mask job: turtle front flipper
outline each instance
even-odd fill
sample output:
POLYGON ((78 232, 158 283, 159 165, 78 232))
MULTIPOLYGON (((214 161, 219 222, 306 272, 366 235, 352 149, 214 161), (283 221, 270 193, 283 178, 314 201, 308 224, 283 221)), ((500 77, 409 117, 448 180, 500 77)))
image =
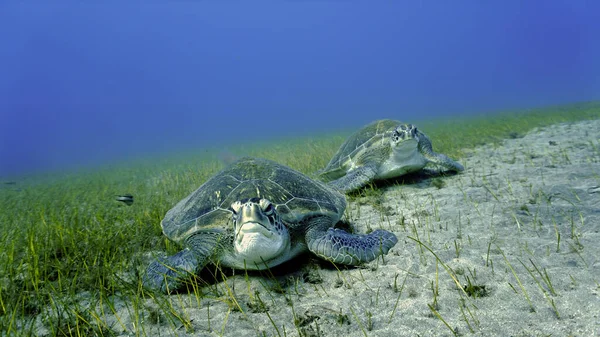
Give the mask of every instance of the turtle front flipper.
POLYGON ((443 154, 435 153, 434 152, 435 156, 431 158, 427 157, 431 162, 444 168, 451 171, 460 172, 464 170, 464 166, 459 163, 455 161, 443 154))
POLYGON ((370 164, 361 166, 351 170, 345 175, 338 179, 328 182, 328 185, 344 193, 347 193, 351 191, 355 190, 364 186, 374 179, 377 173, 377 168, 375 164, 370 164))
POLYGON ((340 229, 330 228, 326 231, 314 229, 307 232, 306 242, 310 251, 320 257, 335 263, 350 265, 356 265, 372 261, 381 255, 387 254, 390 249, 398 242, 397 238, 393 233, 383 230, 378 230, 374 231, 369 234, 352 234, 340 229))
POLYGON ((443 167, 445 169, 457 172, 460 172, 464 170, 463 165, 453 160, 446 155, 434 152, 432 146, 431 142, 428 137, 421 133, 419 135, 419 150, 422 155, 433 164, 443 167))
POLYGON ((159 259, 153 262, 149 265, 143 278, 143 286, 148 289, 157 290, 168 293, 179 288, 184 280, 189 278, 191 275, 196 273, 198 264, 198 259, 194 251, 187 248, 172 256, 159 259))
POLYGON ((151 263, 148 267, 143 277, 143 286, 148 289, 159 290, 165 293, 169 293, 179 288, 183 283, 186 280, 197 274, 209 262, 209 258, 216 252, 220 235, 206 232, 192 236, 186 240, 187 248, 172 256, 161 258, 151 263))

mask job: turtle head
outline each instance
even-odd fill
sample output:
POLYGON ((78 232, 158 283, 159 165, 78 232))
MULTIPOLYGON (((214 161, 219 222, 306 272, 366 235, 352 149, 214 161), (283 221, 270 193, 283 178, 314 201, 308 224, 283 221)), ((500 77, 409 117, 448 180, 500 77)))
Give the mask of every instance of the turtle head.
POLYGON ((409 124, 401 124, 396 127, 392 133, 391 140, 390 140, 392 149, 396 152, 411 152, 416 150, 419 142, 419 134, 416 126, 409 124))
POLYGON ((269 200, 261 198, 252 198, 247 200, 239 201, 234 202, 231 206, 234 215, 233 217, 235 234, 234 235, 234 251, 248 263, 263 265, 263 261, 268 261, 281 255, 285 250, 289 248, 289 234, 275 207, 269 200))

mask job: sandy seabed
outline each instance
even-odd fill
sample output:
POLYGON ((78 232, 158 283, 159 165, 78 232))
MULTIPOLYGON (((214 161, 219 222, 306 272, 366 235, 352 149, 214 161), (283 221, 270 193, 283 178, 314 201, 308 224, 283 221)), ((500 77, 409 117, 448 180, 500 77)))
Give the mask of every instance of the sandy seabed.
POLYGON ((143 334, 157 336, 452 336, 600 336, 600 123, 600 119, 537 129, 523 136, 472 150, 460 161, 466 168, 461 174, 446 176, 423 174, 406 183, 381 185, 382 195, 355 199, 349 202, 346 216, 359 233, 378 228, 392 230, 400 241, 385 257, 361 267, 337 269, 309 258, 287 263, 288 272, 274 271, 274 278, 254 273, 247 277, 240 273, 206 288, 206 296, 199 299, 193 294, 176 294, 164 298, 164 307, 171 306, 186 317, 187 325, 168 317, 153 299, 144 299, 147 313, 134 313, 128 303, 116 303, 115 314, 106 316, 106 323, 124 336, 143 334))

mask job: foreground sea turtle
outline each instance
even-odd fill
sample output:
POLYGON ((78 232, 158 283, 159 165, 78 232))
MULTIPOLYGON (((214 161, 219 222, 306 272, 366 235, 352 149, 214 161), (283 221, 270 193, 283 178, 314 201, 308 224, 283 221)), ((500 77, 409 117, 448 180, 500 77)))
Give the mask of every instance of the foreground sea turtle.
POLYGON ((170 239, 185 246, 184 250, 172 256, 155 261, 148 267, 143 280, 145 287, 166 292, 178 288, 185 279, 198 272, 209 262, 232 268, 260 270, 278 265, 307 250, 322 258, 340 264, 355 265, 371 261, 388 252, 397 242, 396 235, 384 230, 376 230, 368 234, 351 234, 340 229, 333 228, 343 214, 346 206, 345 196, 327 186, 285 166, 265 159, 244 158, 235 162, 207 181, 195 191, 175 205, 166 215, 161 224, 164 234, 170 239))
POLYGON ((431 163, 453 171, 463 171, 463 166, 445 155, 434 152, 429 138, 417 129, 414 125, 392 120, 377 120, 364 127, 349 137, 342 145, 326 167, 317 174, 330 185, 343 192, 348 192, 359 188, 376 179, 386 179, 417 171, 431 163))

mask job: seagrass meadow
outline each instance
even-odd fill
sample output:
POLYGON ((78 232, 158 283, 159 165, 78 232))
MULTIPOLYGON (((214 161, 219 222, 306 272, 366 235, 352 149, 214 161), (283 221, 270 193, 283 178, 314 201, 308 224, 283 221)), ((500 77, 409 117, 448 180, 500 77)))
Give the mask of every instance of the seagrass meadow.
MULTIPOLYGON (((149 292, 141 287, 141 274, 157 253, 173 254, 182 249, 164 237, 159 224, 166 211, 225 166, 218 148, 209 148, 79 170, 0 178, 0 336, 147 336, 162 335, 219 336, 240 335, 277 336, 324 336, 342 334, 361 336, 428 335, 485 335, 497 331, 489 327, 486 306, 478 302, 492 296, 515 298, 516 306, 531 314, 544 315, 546 324, 560 325, 578 316, 561 293, 568 285, 559 286, 563 274, 571 287, 583 287, 590 295, 589 300, 598 302, 599 280, 593 273, 590 282, 550 267, 554 254, 572 254, 574 263, 584 268, 595 268, 585 243, 587 216, 574 198, 558 213, 535 211, 545 198, 530 191, 531 199, 523 200, 503 188, 517 184, 510 179, 494 186, 483 167, 467 166, 466 172, 479 172, 485 194, 477 203, 465 193, 441 197, 459 176, 418 175, 383 186, 372 185, 350 196, 345 221, 369 228, 379 227, 394 231, 400 239, 395 251, 364 267, 349 268, 318 262, 306 255, 273 271, 254 272, 232 271, 212 265, 178 294, 167 295, 149 292), (554 243, 535 246, 525 244, 516 249, 526 255, 513 255, 508 243, 492 240, 474 244, 470 224, 475 218, 494 224, 501 216, 503 207, 513 208, 507 216, 517 236, 541 236, 546 228, 554 243), (472 208, 489 201, 493 208, 472 218, 463 213, 444 220, 441 204, 473 202, 472 208), (411 185, 427 189, 428 201, 417 206, 419 214, 407 212, 411 185), (409 305, 415 306, 421 320, 398 331, 399 322, 411 320, 409 305), (401 269, 402 260, 411 258, 433 270, 401 269), (130 206, 115 200, 117 195, 133 194, 135 202, 130 206), (436 235, 452 231, 452 239, 440 242, 436 235), (400 196, 396 205, 385 198, 392 191, 400 196), (482 257, 462 264, 460 259, 470 255, 482 257), (528 229, 524 217, 532 217, 540 214, 528 229), (567 217, 569 204, 578 211, 567 217), (560 219, 571 223, 563 230, 560 219)), ((432 141, 435 150, 462 162, 478 147, 501 148, 506 140, 520 139, 533 130, 554 125, 600 120, 600 102, 583 103, 430 121, 404 121, 416 124, 432 141)), ((280 139, 229 148, 234 156, 253 156, 272 159, 309 175, 324 167, 353 129, 301 139, 280 139)), ((600 157, 598 137, 591 132, 590 140, 581 142, 590 154, 581 162, 596 164, 600 157)), ((544 335, 544 331, 504 321, 494 324, 525 335, 544 335)), ((568 148, 563 148, 549 165, 567 165, 574 161, 568 148)), ((530 150, 518 147, 512 152, 516 163, 530 150)), ((455 181, 458 190, 467 191, 468 181, 455 181)), ((600 331, 599 325, 582 327, 583 331, 600 331)), ((526 167, 539 156, 531 154, 525 160, 526 167)), ((491 226, 481 230, 494 237, 495 229, 491 226)), ((490 155, 484 163, 493 165, 495 158, 490 155)), ((517 181, 525 185, 526 176, 517 181)))

